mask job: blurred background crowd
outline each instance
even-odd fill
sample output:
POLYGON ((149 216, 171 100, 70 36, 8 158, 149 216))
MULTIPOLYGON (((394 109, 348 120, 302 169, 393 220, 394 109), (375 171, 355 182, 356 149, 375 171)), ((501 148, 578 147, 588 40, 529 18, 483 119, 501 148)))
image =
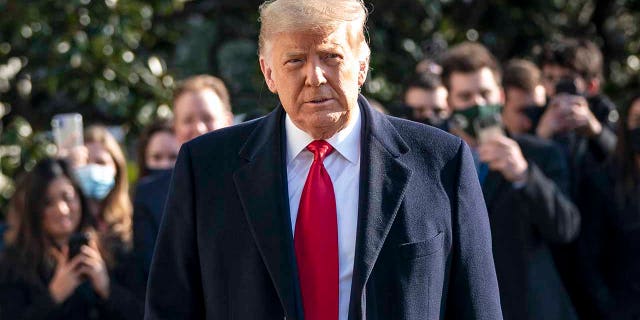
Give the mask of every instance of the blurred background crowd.
MULTIPOLYGON (((107 0, 39 1, 0 1, 0 319, 141 319, 146 279, 173 166, 181 144, 204 133, 260 117, 275 108, 278 99, 267 90, 257 64, 258 1, 107 0)), ((431 125, 462 137, 472 148, 491 223, 494 255, 505 319, 640 319, 640 55, 640 3, 634 1, 564 0, 531 2, 402 0, 366 2, 371 11, 367 32, 372 52, 371 73, 361 92, 382 112, 431 125)))

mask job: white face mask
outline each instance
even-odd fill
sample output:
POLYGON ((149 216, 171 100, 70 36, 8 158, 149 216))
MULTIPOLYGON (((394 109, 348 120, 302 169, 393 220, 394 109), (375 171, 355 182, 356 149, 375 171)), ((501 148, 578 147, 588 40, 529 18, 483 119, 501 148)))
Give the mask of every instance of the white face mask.
POLYGON ((115 177, 116 171, 111 167, 95 164, 88 164, 88 165, 80 167, 74 169, 74 173, 77 180, 84 195, 88 198, 98 200, 103 200, 108 195, 115 185, 115 177))

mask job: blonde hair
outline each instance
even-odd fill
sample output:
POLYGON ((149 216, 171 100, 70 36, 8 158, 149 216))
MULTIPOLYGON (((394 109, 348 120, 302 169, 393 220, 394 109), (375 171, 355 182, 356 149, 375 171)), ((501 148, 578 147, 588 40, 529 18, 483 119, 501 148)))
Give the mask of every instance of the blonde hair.
POLYGON ((272 35, 285 32, 302 31, 324 32, 336 30, 343 23, 350 23, 350 40, 359 44, 360 53, 368 57, 369 51, 365 36, 365 27, 368 11, 362 0, 270 0, 265 2, 259 7, 261 27, 259 37, 259 54, 263 55, 269 52, 268 41, 272 35))
POLYGON ((85 131, 85 143, 89 143, 93 142, 101 144, 111 156, 116 166, 115 186, 103 201, 101 205, 101 212, 99 212, 97 217, 98 221, 106 225, 106 230, 102 230, 98 224, 98 231, 104 243, 109 244, 116 240, 122 243, 128 248, 131 246, 132 238, 132 213, 133 209, 129 195, 129 186, 128 182, 126 160, 123 152, 118 143, 104 126, 89 126, 85 131))

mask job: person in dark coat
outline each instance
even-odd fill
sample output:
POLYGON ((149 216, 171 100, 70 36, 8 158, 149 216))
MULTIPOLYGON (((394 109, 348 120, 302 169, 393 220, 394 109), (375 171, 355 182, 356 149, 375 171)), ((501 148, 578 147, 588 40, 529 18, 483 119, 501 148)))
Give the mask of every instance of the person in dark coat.
POLYGON ((24 212, 19 212, 20 220, 15 240, 10 243, 0 259, 0 319, 140 319, 143 313, 139 277, 130 263, 135 259, 120 252, 106 251, 95 232, 93 216, 89 212, 84 198, 65 162, 61 160, 45 159, 38 163, 28 177, 26 182, 24 212), (81 233, 89 239, 83 246, 81 241, 72 249, 69 244, 73 235, 81 233))
POLYGON ((588 199, 583 211, 584 219, 585 235, 580 237, 577 242, 579 262, 582 267, 577 271, 581 290, 588 299, 589 313, 584 319, 616 319, 623 320, 640 319, 640 253, 640 188, 640 95, 632 99, 629 107, 622 111, 618 131, 618 142, 615 155, 601 167, 593 167, 587 176, 590 188, 584 199, 588 199))
POLYGON ((175 164, 180 145, 178 143, 170 120, 160 118, 153 121, 146 126, 140 135, 137 142, 136 155, 138 174, 138 181, 150 175, 171 169, 175 164))
MULTIPOLYGON (((197 75, 182 81, 176 89, 173 98, 173 107, 174 115, 172 129, 179 145, 205 133, 231 125, 233 120, 228 92, 226 86, 219 78, 208 75, 197 75)), ((135 188, 133 204, 133 228, 134 250, 139 258, 145 274, 146 280, 152 256, 168 190, 172 168, 162 170, 158 170, 140 180, 135 188)))
MULTIPOLYGON (((565 159, 559 149, 550 143, 526 134, 510 136, 510 132, 504 132, 498 116, 504 96, 500 85, 501 73, 496 60, 486 48, 479 44, 466 42, 451 48, 442 59, 443 80, 449 91, 449 104, 453 111, 450 130, 471 145, 475 157, 477 174, 481 184, 488 211, 492 234, 493 250, 504 318, 509 320, 576 319, 574 310, 556 269, 549 247, 550 243, 565 243, 574 239, 579 232, 580 218, 579 212, 567 196, 568 184, 568 172, 565 159)), ((509 114, 518 110, 504 109, 503 114, 509 114)), ((506 129, 517 127, 512 123, 507 123, 506 129)), ((514 105, 508 104, 508 108, 522 108, 514 105)))
POLYGON ((363 33, 367 12, 362 0, 281 0, 265 2, 260 8, 260 65, 267 85, 282 103, 266 117, 209 133, 183 145, 176 164, 150 272, 145 319, 286 319, 327 320, 368 319, 502 319, 492 254, 488 219, 469 149, 461 139, 430 126, 386 116, 373 109, 358 89, 365 83, 370 52, 363 33))
MULTIPOLYGON (((591 210, 590 205, 592 188, 590 176, 594 168, 601 167, 605 161, 612 156, 616 147, 616 124, 619 114, 615 105, 601 91, 603 84, 603 56, 597 45, 588 39, 565 38, 545 44, 541 55, 540 64, 543 75, 543 83, 549 98, 549 103, 536 129, 536 135, 541 138, 558 143, 569 160, 571 197, 581 211, 591 210)), ((584 264, 580 262, 580 258, 576 241, 568 244, 554 246, 553 250, 555 259, 566 287, 581 318, 589 318, 595 314, 594 305, 583 289, 584 280, 578 277, 584 264)), ((585 228, 579 237, 591 237, 589 228, 585 228)))

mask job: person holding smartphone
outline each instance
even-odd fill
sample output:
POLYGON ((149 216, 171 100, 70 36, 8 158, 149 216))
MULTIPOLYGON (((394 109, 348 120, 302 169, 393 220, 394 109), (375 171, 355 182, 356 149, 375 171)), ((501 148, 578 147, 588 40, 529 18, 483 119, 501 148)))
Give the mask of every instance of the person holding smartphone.
POLYGON ((95 234, 93 216, 89 213, 86 200, 71 170, 64 160, 44 159, 38 163, 26 178, 24 194, 24 207, 15 237, 10 243, 0 259, 0 319, 140 319, 143 313, 142 305, 131 291, 120 284, 123 272, 110 264, 100 237, 92 236, 73 241, 74 234, 81 233, 95 234))
POLYGON ((471 146, 488 211, 492 237, 493 251, 504 319, 530 320, 545 319, 569 320, 577 318, 572 305, 555 268, 548 244, 568 242, 577 237, 581 216, 566 194, 568 187, 568 172, 562 152, 549 143, 532 136, 520 135, 511 136, 503 131, 499 118, 504 100, 504 95, 501 85, 502 73, 495 58, 483 45, 466 42, 451 48, 444 56, 442 62, 443 71, 442 78, 449 91, 448 103, 453 112, 449 131, 461 137, 471 146))

